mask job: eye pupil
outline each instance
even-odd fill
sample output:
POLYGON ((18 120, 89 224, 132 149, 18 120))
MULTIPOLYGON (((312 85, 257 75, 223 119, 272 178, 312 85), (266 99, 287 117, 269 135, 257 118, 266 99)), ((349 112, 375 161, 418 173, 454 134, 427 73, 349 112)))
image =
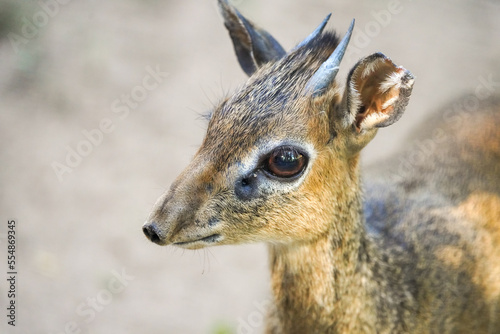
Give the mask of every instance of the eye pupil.
POLYGON ((280 147, 274 150, 269 157, 267 163, 266 170, 273 175, 279 177, 285 178, 289 178, 298 175, 304 169, 306 162, 305 156, 298 151, 292 147, 284 146, 286 147, 280 147))

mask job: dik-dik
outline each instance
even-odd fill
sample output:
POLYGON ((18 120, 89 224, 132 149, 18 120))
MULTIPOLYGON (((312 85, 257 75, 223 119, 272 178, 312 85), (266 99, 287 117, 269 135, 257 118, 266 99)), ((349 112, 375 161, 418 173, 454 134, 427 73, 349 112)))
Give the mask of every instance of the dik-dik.
POLYGON ((156 204, 142 230, 148 239, 159 245, 171 245, 187 249, 265 241, 269 249, 273 303, 268 316, 267 333, 500 333, 500 103, 490 100, 457 129, 448 122, 427 124, 421 132, 433 134, 431 126, 439 127, 441 135, 428 159, 416 161, 393 178, 398 163, 389 163, 382 168, 381 178, 365 177, 362 185, 359 168, 360 152, 375 135, 378 128, 390 125, 401 117, 410 98, 414 76, 379 52, 363 58, 350 70, 344 90, 335 79, 353 29, 354 21, 341 41, 334 33, 323 31, 329 16, 305 40, 288 52, 267 32, 248 20, 224 0, 219 0, 219 5, 241 67, 250 77, 245 84, 215 107, 210 114, 206 136, 193 160, 156 204))

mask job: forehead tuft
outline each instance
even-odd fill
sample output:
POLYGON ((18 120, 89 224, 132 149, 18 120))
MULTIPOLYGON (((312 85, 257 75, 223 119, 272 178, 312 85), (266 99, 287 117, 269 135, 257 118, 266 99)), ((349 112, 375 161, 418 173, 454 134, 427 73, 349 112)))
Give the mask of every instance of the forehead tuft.
POLYGON ((325 33, 307 45, 294 51, 278 61, 266 64, 250 77, 246 84, 241 87, 236 93, 215 108, 211 116, 202 149, 209 150, 214 154, 226 156, 225 160, 230 160, 229 156, 238 154, 238 150, 245 150, 255 145, 259 139, 264 137, 277 139, 281 137, 299 135, 306 132, 307 111, 300 107, 304 100, 303 91, 307 82, 324 61, 328 58, 338 44, 338 37, 332 33, 325 33))

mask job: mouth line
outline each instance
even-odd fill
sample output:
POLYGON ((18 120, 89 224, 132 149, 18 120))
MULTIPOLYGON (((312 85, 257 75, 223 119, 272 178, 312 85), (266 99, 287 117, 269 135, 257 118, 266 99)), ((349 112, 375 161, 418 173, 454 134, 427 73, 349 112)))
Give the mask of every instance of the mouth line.
POLYGON ((199 239, 193 240, 173 243, 173 245, 178 246, 184 246, 196 243, 198 242, 213 243, 217 242, 220 239, 221 235, 219 234, 213 234, 199 239))

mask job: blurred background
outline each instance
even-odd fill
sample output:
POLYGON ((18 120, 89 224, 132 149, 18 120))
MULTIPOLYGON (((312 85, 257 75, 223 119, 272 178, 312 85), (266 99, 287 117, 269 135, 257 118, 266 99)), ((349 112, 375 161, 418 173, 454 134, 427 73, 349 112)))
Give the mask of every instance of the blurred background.
MULTIPOLYGON (((36 1, 0 0, 0 269, 0 277, 7 276, 7 220, 17 220, 17 264, 16 327, 7 326, 7 281, 0 279, 0 333, 261 333, 269 290, 268 264, 265 245, 247 245, 187 251, 153 245, 142 235, 141 226, 155 201, 189 162, 203 138, 206 122, 199 116, 245 81, 214 0, 161 1, 117 0, 44 0, 36 1)), ((338 78, 343 78, 358 58, 380 51, 411 71, 417 78, 410 103, 402 120, 380 133, 364 151, 363 164, 370 165, 409 145, 405 138, 427 115, 445 108, 462 107, 464 93, 500 94, 500 2, 493 0, 388 0, 384 1, 310 0, 235 0, 231 1, 246 16, 273 34, 288 49, 309 34, 329 12, 334 12, 328 28, 344 33, 352 18, 356 18, 355 32, 338 78)))

